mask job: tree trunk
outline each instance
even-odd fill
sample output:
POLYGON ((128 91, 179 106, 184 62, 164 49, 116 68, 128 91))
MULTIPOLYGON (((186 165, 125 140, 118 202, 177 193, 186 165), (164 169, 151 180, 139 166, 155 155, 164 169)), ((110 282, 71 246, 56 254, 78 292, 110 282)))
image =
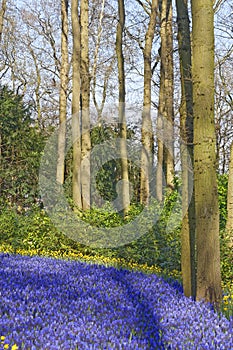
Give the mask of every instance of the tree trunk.
POLYGON ((161 69, 164 70, 164 84, 163 91, 164 101, 163 105, 164 131, 163 160, 163 169, 166 182, 166 186, 169 190, 173 189, 174 171, 174 132, 173 128, 174 120, 173 95, 174 84, 173 81, 174 80, 173 73, 173 41, 172 18, 172 0, 162 0, 161 17, 161 69))
MULTIPOLYGON (((157 159, 156 178, 156 198, 161 204, 163 201, 163 140, 162 142, 163 134, 163 122, 162 118, 160 114, 160 109, 159 107, 159 112, 157 120, 157 159)), ((160 96, 162 91, 162 90, 160 85, 160 96)), ((161 82, 161 77, 160 80, 161 82)))
POLYGON ((119 121, 120 137, 120 141, 121 165, 121 176, 122 180, 121 197, 122 205, 124 216, 127 214, 130 204, 129 183, 128 171, 127 148, 127 129, 125 113, 125 77, 124 64, 123 45, 122 41, 125 22, 125 15, 124 0, 118 0, 118 11, 119 19, 117 27, 116 44, 116 50, 118 66, 118 73, 119 95, 119 121))
POLYGON ((229 232, 230 236, 230 245, 232 248, 233 244, 233 141, 230 147, 230 152, 229 169, 228 184, 227 203, 227 216, 226 231, 229 232))
POLYGON ((178 32, 178 39, 180 63, 181 85, 182 94, 181 99, 180 114, 181 144, 180 142, 181 152, 182 174, 182 213, 181 244, 181 267, 182 273, 184 294, 187 296, 191 296, 195 297, 196 289, 195 256, 195 208, 193 188, 193 100, 192 96, 193 92, 192 85, 191 62, 191 44, 189 20, 187 0, 176 0, 178 32))
POLYGON ((160 59, 160 81, 159 104, 157 126, 157 139, 158 147, 156 181, 156 196, 158 201, 162 203, 163 197, 164 178, 167 188, 172 189, 173 187, 174 171, 174 149, 173 142, 174 144, 173 125, 174 121, 173 98, 173 43, 172 20, 172 4, 171 0, 164 0, 160 2, 160 19, 161 25, 160 34, 161 40, 160 59))
POLYGON ((219 240, 219 215, 216 170, 216 157, 215 150, 216 142, 214 118, 214 23, 213 2, 210 0, 192 0, 192 19, 193 29, 192 33, 193 53, 193 102, 194 124, 194 169, 195 197, 197 248, 197 300, 204 299, 209 302, 218 303, 221 299, 220 247, 219 240))
POLYGON ((145 205, 148 205, 149 201, 150 189, 150 185, 153 157, 152 158, 153 150, 153 132, 151 116, 151 80, 152 76, 151 63, 151 55, 152 47, 155 31, 157 13, 158 5, 158 0, 152 0, 151 9, 150 19, 148 27, 145 38, 145 46, 143 51, 144 65, 144 97, 143 102, 142 125, 141 135, 142 141, 141 166, 140 178, 140 202, 145 205))
POLYGON ((89 113, 90 101, 90 85, 89 62, 89 0, 81 0, 80 4, 80 8, 81 48, 81 111, 81 147, 82 153, 81 176, 81 182, 82 204, 82 208, 85 210, 90 208, 90 166, 91 135, 90 134, 90 117, 89 113))
POLYGON ((0 12, 0 43, 2 40, 2 36, 3 28, 4 18, 7 6, 7 0, 2 0, 2 4, 0 12))
POLYGON ((81 159, 81 146, 80 119, 80 50, 80 26, 78 12, 78 0, 72 0, 71 5, 72 32, 73 40, 73 50, 72 65, 73 69, 72 82, 73 91, 72 96, 72 125, 73 147, 73 172, 72 185, 73 199, 74 203, 78 208, 82 209, 81 192, 81 181, 80 177, 81 159))
POLYGON ((60 81, 60 85, 59 108, 59 120, 58 143, 58 149, 57 170, 56 179, 58 183, 63 184, 64 182, 65 157, 65 151, 66 129, 67 100, 68 78, 69 65, 68 58, 68 0, 62 0, 61 3, 62 33, 61 31, 61 58, 60 81))

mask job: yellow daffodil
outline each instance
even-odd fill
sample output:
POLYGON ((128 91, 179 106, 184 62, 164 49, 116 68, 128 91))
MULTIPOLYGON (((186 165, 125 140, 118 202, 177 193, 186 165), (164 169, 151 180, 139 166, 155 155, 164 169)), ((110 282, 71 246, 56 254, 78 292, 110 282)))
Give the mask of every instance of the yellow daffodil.
POLYGON ((17 350, 18 348, 18 347, 15 343, 11 348, 11 350, 17 350))

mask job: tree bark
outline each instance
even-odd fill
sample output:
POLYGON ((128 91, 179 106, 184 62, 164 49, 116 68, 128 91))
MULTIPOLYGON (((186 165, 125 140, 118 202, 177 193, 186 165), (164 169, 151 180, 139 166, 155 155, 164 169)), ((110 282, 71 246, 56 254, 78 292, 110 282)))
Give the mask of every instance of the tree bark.
POLYGON ((187 296, 193 296, 195 299, 196 287, 195 256, 195 211, 193 179, 193 96, 191 65, 191 49, 190 26, 188 11, 187 0, 176 0, 178 32, 178 41, 180 62, 181 88, 182 92, 180 110, 180 129, 181 141, 180 145, 181 149, 182 177, 182 213, 181 244, 181 265, 183 284, 184 294, 187 296))
POLYGON ((230 148, 230 152, 229 169, 228 184, 227 203, 227 217, 226 230, 230 235, 230 245, 232 248, 233 244, 233 143, 232 141, 230 148))
POLYGON ((158 135, 157 139, 158 147, 158 154, 157 156, 158 162, 156 174, 156 196, 159 202, 162 202, 163 198, 164 179, 167 189, 171 190, 173 188, 174 172, 174 134, 173 127, 174 121, 173 98, 173 42, 172 19, 172 4, 171 0, 164 0, 160 2, 160 20, 161 24, 160 35, 161 39, 160 58, 160 81, 159 104, 157 127, 157 131, 158 135))
POLYGON ((127 129, 125 113, 125 75, 124 66, 123 43, 123 34, 125 23, 125 15, 124 0, 118 0, 118 11, 119 19, 117 27, 116 44, 116 50, 118 66, 118 75, 119 97, 119 120, 120 138, 121 170, 122 186, 121 191, 122 191, 121 195, 122 205, 124 216, 126 216, 129 209, 130 204, 129 181, 128 169, 127 148, 127 129))
POLYGON ((58 149, 57 170, 56 179, 58 183, 63 184, 64 182, 65 157, 65 151, 66 129, 66 125, 67 103, 68 77, 69 68, 68 55, 68 0, 62 0, 61 3, 62 32, 61 35, 61 59, 60 82, 59 110, 59 120, 58 143, 58 149))
POLYGON ((212 0, 192 0, 192 19, 193 29, 192 33, 193 53, 193 102, 194 124, 194 171, 195 193, 196 226, 197 262, 197 290, 196 294, 197 300, 205 299, 206 301, 216 303, 220 302, 222 294, 221 289, 220 256, 219 229, 219 215, 216 170, 216 156, 215 152, 216 142, 214 118, 214 21, 213 4, 212 0))
POLYGON ((166 182, 166 186, 168 190, 173 189, 174 171, 174 132, 173 128, 174 120, 173 95, 174 86, 173 67, 173 41, 172 18, 172 0, 162 0, 161 19, 161 67, 164 71, 164 102, 163 106, 164 130, 163 161, 163 170, 166 182))
MULTIPOLYGON (((156 178, 156 198, 160 204, 161 203, 163 202, 163 153, 163 121, 162 117, 160 113, 160 109, 159 107, 157 122, 157 159, 156 178)), ((160 91, 159 95, 161 96, 162 90, 160 85, 160 91)), ((161 79, 160 77, 160 81, 161 83, 161 79)))
POLYGON ((149 201, 150 193, 150 185, 153 157, 152 158, 153 150, 153 132, 151 116, 151 80, 152 76, 151 61, 151 55, 152 47, 155 31, 157 13, 158 5, 158 0, 152 0, 151 8, 150 19, 148 27, 145 38, 145 46, 143 51, 144 65, 144 93, 143 102, 142 125, 141 135, 142 143, 141 163, 140 182, 140 202, 145 205, 148 205, 149 201))
POLYGON ((73 49, 72 66, 73 70, 72 77, 72 85, 73 89, 72 96, 72 126, 73 148, 73 167, 72 190, 73 200, 75 205, 79 208, 82 209, 81 190, 81 178, 80 174, 81 162, 81 143, 80 120, 80 61, 80 53, 81 49, 80 44, 80 25, 78 13, 78 0, 72 0, 71 5, 72 34, 73 38, 73 49))
POLYGON ((7 0, 2 0, 2 4, 0 12, 0 43, 2 40, 2 36, 3 28, 4 18, 7 7, 7 0))
POLYGON ((80 0, 80 13, 81 55, 80 70, 81 68, 81 147, 82 153, 81 176, 81 182, 82 204, 82 208, 85 210, 90 208, 91 201, 90 194, 90 154, 91 146, 90 123, 90 116, 89 112, 90 104, 90 85, 89 62, 89 0, 80 0))

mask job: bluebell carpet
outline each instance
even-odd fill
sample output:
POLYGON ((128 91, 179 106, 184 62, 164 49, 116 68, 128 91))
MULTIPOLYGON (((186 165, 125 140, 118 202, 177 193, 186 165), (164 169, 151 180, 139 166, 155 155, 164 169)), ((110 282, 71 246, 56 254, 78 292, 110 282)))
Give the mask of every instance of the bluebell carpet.
POLYGON ((18 349, 43 350, 85 350, 104 349, 115 350, 166 349, 170 350, 191 349, 214 350, 219 349, 226 350, 233 349, 233 320, 228 320, 223 316, 218 316, 210 306, 201 302, 197 303, 183 295, 181 288, 177 283, 171 284, 154 274, 147 274, 97 265, 57 259, 4 254, 0 253, 0 336, 6 337, 1 344, 0 349, 4 349, 4 344, 17 344, 18 349))

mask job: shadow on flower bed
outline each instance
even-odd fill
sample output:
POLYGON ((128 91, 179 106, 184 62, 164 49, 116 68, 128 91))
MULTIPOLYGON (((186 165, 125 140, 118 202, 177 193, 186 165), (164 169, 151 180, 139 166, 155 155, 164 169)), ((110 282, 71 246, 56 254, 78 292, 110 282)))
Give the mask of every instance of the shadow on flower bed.
POLYGON ((141 272, 134 272, 126 270, 57 259, 14 255, 0 254, 0 282, 1 290, 0 309, 1 313, 0 326, 1 334, 4 338, 4 344, 0 344, 0 349, 6 344, 12 345, 16 343, 20 349, 80 350, 103 349, 147 350, 158 349, 205 349, 212 350, 233 348, 232 322, 223 317, 219 317, 206 305, 202 303, 196 303, 182 294, 179 285, 172 286, 161 278, 153 274, 148 275, 141 272))

